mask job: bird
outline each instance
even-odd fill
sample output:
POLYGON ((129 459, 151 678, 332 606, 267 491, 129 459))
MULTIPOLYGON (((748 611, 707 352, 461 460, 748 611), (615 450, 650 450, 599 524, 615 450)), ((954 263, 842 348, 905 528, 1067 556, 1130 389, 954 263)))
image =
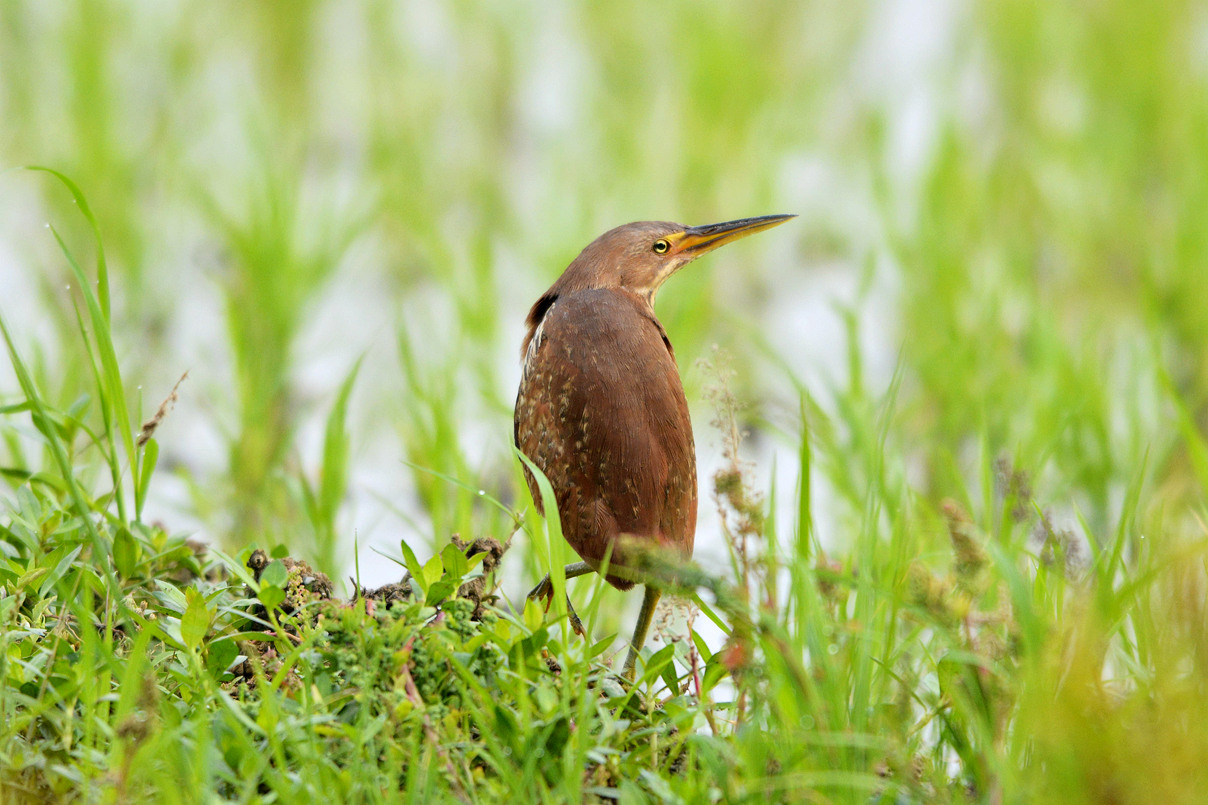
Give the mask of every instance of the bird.
MULTIPOLYGON (((655 296, 669 278, 693 260, 728 243, 781 224, 795 215, 769 215, 698 226, 658 221, 633 222, 609 230, 590 243, 529 309, 521 352, 523 365, 514 412, 514 445, 546 476, 554 493, 563 537, 583 561, 565 566, 566 579, 600 571, 607 558, 606 581, 623 592, 643 581, 646 588, 622 673, 631 679, 662 591, 641 575, 641 553, 654 548, 687 559, 693 552, 698 503, 695 446, 689 412, 671 341, 654 311, 655 296)), ((525 465, 525 479, 537 509, 546 515, 536 477, 525 465)), ((529 599, 553 598, 549 574, 529 594, 529 599)), ((570 609, 572 627, 582 634, 582 627, 570 609)))

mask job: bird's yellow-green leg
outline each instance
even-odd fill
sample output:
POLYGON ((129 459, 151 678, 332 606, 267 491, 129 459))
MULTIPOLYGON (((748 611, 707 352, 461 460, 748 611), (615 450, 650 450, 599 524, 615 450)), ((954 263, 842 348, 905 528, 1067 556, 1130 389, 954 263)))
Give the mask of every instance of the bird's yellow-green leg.
POLYGON ((648 584, 645 588, 644 597, 623 670, 624 675, 632 681, 634 675, 636 660, 640 651, 644 644, 659 600, 661 596, 661 590, 648 584))
MULTIPOLYGON (((547 613, 552 601, 553 591, 551 578, 548 574, 527 594, 526 599, 545 599, 545 609, 547 613)), ((595 570, 585 562, 578 562, 565 566, 564 575, 567 580, 582 576, 595 570)), ((575 633, 581 636, 585 635, 585 630, 580 620, 574 610, 568 594, 566 601, 569 621, 571 626, 575 633)))

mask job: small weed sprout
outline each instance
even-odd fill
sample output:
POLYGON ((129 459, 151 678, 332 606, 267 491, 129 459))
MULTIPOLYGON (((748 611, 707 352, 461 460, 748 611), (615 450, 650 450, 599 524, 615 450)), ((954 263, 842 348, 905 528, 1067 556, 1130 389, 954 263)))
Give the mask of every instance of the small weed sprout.
POLYGON ((724 463, 713 477, 713 497, 721 522, 722 532, 734 558, 737 581, 744 599, 748 601, 753 589, 762 588, 770 594, 763 603, 770 607, 776 606, 770 595, 771 586, 764 583, 767 575, 766 561, 756 558, 763 555, 753 544, 764 536, 765 518, 763 496, 753 490, 747 475, 753 466, 740 458, 741 443, 746 434, 739 425, 740 404, 730 388, 730 383, 736 373, 730 366, 730 357, 715 345, 713 362, 700 361, 701 369, 713 379, 704 394, 714 407, 714 417, 710 424, 721 434, 724 463))
POLYGON ((189 375, 187 370, 175 384, 169 394, 160 405, 152 417, 145 421, 141 426, 139 435, 137 439, 137 446, 142 449, 153 436, 155 432, 170 412, 179 398, 178 391, 180 386, 189 375))

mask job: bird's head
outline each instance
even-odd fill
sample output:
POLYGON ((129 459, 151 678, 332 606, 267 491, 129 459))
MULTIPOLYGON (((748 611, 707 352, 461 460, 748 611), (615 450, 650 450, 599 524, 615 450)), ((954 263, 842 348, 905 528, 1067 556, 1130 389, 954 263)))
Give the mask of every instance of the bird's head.
POLYGON ((669 222, 636 222, 617 227, 603 234, 585 248, 550 290, 555 294, 595 288, 618 288, 627 290, 644 298, 652 305, 659 289, 668 278, 685 265, 706 253, 726 244, 777 225, 795 216, 791 215, 771 215, 702 226, 691 227, 669 222))

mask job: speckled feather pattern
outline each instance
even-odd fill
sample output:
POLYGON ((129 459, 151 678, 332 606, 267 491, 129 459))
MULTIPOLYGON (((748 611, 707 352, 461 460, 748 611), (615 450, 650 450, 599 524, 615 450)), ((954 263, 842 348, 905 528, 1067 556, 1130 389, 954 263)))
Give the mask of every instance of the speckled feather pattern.
MULTIPOLYGON (((524 367, 515 410, 515 443, 549 478, 557 499, 564 537, 582 559, 597 568, 612 545, 611 565, 624 567, 629 563, 617 538, 623 534, 691 554, 697 513, 697 486, 694 445, 687 405, 671 345, 647 298, 623 288, 591 288, 548 295, 534 307, 524 349, 524 367)), ((634 582, 609 573, 608 582, 622 590, 632 588, 634 582)), ((539 508, 542 502, 534 478, 526 471, 527 482, 539 508)))

